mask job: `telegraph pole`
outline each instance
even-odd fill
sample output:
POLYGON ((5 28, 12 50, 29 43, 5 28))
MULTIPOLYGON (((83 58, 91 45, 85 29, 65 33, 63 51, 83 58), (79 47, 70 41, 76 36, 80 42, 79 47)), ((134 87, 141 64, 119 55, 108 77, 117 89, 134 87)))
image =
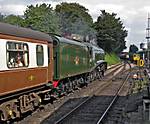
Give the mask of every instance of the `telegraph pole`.
POLYGON ((148 51, 147 55, 147 59, 148 69, 150 66, 150 50, 149 52, 150 48, 150 17, 148 12, 148 19, 147 26, 149 27, 146 28, 146 32, 147 46, 147 53, 148 51))

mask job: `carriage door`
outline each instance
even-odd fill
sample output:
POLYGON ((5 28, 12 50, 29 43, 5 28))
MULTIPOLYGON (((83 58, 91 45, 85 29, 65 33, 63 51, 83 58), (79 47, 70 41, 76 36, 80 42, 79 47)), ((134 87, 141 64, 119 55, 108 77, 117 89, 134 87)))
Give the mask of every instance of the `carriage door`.
POLYGON ((48 46, 48 81, 52 81, 53 79, 53 47, 52 43, 49 43, 48 46))

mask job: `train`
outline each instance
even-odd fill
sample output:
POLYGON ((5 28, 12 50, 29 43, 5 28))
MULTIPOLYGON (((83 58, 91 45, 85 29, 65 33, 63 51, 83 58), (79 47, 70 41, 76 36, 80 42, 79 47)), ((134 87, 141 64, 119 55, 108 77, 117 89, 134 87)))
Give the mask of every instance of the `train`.
POLYGON ((101 79, 105 72, 107 68, 107 63, 104 59, 105 54, 104 50, 96 46, 89 43, 76 41, 77 40, 68 39, 58 35, 47 34, 42 32, 36 31, 30 29, 19 27, 4 23, 0 23, 0 61, 1 59, 0 68, 0 122, 6 121, 18 118, 20 118, 22 114, 34 110, 45 101, 52 100, 50 99, 54 97, 58 97, 71 91, 79 87, 86 85, 96 79, 101 79))

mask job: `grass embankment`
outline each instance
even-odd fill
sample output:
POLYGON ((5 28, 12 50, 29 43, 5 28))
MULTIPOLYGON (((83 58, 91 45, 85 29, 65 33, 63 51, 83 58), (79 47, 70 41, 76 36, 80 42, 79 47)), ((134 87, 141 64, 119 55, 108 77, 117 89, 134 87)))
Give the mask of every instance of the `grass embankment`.
POLYGON ((120 62, 120 58, 114 53, 108 53, 110 54, 106 53, 105 57, 105 61, 109 64, 107 65, 112 65, 120 62))

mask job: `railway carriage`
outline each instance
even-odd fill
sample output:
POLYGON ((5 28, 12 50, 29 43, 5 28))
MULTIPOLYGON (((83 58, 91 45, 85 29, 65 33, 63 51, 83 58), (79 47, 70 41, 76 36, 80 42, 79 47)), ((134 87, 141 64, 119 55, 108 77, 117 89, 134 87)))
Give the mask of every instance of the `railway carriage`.
POLYGON ((10 118, 12 118, 19 117, 21 113, 27 112, 27 111, 31 110, 41 102, 41 99, 38 94, 40 94, 38 89, 45 89, 46 85, 48 82, 52 82, 53 74, 53 55, 52 51, 53 49, 52 44, 52 40, 50 36, 46 34, 28 29, 14 26, 8 24, 0 23, 0 62, 1 60, 0 69, 0 120, 4 121, 10 118))
POLYGON ((97 78, 101 78, 108 64, 104 60, 104 51, 96 46, 90 44, 64 38, 60 36, 53 35, 49 35, 41 32, 35 31, 28 29, 10 25, 8 24, 0 23, 0 61, 1 59, 0 68, 0 122, 5 121, 19 117, 24 113, 31 111, 37 108, 42 101, 49 100, 56 95, 57 96, 62 94, 67 93, 81 86, 86 85, 90 82, 97 78))

